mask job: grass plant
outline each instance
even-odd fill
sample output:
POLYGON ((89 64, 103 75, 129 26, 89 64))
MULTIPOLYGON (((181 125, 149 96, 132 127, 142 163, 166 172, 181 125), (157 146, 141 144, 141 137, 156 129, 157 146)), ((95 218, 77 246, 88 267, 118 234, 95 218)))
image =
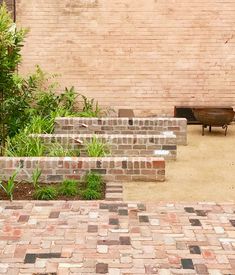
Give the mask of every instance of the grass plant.
POLYGON ((57 198, 58 194, 58 193, 55 187, 51 186, 44 186, 46 187, 42 187, 36 188, 36 189, 33 195, 34 198, 38 200, 53 200, 57 198))
POLYGON ((45 146, 39 137, 30 137, 27 132, 28 131, 24 131, 22 132, 17 134, 16 136, 12 137, 13 138, 8 137, 7 142, 7 146, 5 150, 5 156, 14 157, 26 157, 43 156, 45 151, 45 146))
POLYGON ((39 184, 39 179, 41 175, 42 171, 42 170, 37 167, 33 172, 32 175, 32 182, 35 189, 39 188, 40 187, 39 184))
POLYGON ((1 181, 0 184, 0 188, 5 192, 7 196, 10 200, 11 202, 13 199, 13 195, 15 187, 15 179, 19 171, 19 170, 18 168, 8 180, 5 184, 1 181))
POLYGON ((104 157, 110 154, 110 150, 107 144, 103 142, 99 139, 98 140, 97 136, 93 136, 91 141, 85 143, 85 149, 89 157, 104 157))
POLYGON ((93 172, 90 172, 86 174, 84 178, 86 188, 81 193, 82 197, 87 200, 90 200, 101 199, 102 195, 102 191, 104 183, 101 175, 98 174, 93 172))
POLYGON ((59 187, 58 190, 58 194, 61 195, 66 196, 70 196, 68 197, 74 196, 78 194, 78 182, 74 180, 66 179, 66 181, 65 179, 59 187))
POLYGON ((68 143, 65 147, 63 146, 59 143, 52 143, 48 149, 49 149, 48 156, 53 157, 66 157, 64 156, 76 157, 80 155, 80 151, 78 150, 70 149, 68 143))

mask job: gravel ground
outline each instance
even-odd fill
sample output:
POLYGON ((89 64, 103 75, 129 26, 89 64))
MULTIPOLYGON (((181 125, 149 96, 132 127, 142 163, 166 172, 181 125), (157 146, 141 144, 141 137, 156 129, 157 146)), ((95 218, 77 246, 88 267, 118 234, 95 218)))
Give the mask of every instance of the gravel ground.
POLYGON ((200 201, 233 202, 235 199, 235 124, 229 125, 227 136, 224 136, 224 130, 221 128, 213 128, 210 134, 206 128, 205 132, 205 137, 201 135, 201 125, 188 125, 188 146, 178 146, 177 155, 177 161, 166 163, 166 181, 162 183, 144 182, 128 182, 124 184, 124 200, 134 200, 158 202, 161 201, 185 201, 183 202, 200 201))

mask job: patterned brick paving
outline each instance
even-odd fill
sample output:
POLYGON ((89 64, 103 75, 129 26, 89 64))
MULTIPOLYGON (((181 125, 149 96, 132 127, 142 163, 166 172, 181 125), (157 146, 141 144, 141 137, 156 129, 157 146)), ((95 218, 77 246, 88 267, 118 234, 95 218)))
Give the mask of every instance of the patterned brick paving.
POLYGON ((213 275, 230 274, 235 274, 235 204, 226 204, 202 203, 185 205, 181 204, 148 204, 105 201, 101 202, 86 202, 82 201, 70 202, 1 202, 0 211, 0 274, 16 275, 21 274, 27 275, 32 274, 36 275, 99 274, 122 275, 158 274, 162 275, 175 274, 209 274, 213 275))

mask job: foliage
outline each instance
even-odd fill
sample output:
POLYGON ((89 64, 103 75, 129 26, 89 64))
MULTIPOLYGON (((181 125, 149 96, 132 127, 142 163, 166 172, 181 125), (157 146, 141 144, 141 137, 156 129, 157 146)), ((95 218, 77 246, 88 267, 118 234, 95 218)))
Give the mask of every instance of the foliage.
POLYGON ((102 111, 97 102, 94 101, 94 98, 90 99, 83 95, 81 95, 83 101, 82 105, 83 105, 82 111, 80 113, 79 111, 79 116, 82 117, 97 117, 101 116, 102 111))
POLYGON ((41 188, 40 187, 38 182, 42 172, 42 170, 37 167, 33 172, 32 175, 32 179, 33 185, 35 189, 37 188, 41 188))
POLYGON ((27 131, 23 131, 12 138, 8 137, 7 140, 7 146, 5 150, 5 156, 15 157, 19 156, 22 157, 26 157, 43 156, 45 151, 45 146, 39 137, 33 137, 29 136, 27 131))
POLYGON ((93 136, 91 141, 90 142, 86 142, 85 147, 86 145, 85 149, 89 157, 102 157, 107 156, 110 152, 108 145, 96 137, 98 136, 93 136))
POLYGON ((74 196, 78 194, 78 182, 74 180, 71 180, 68 179, 64 180, 62 184, 59 186, 58 191, 59 195, 70 196, 74 196))
POLYGON ((76 108, 76 102, 77 94, 74 87, 66 88, 62 93, 58 93, 59 84, 56 80, 56 75, 50 75, 46 73, 37 65, 34 73, 25 78, 18 75, 16 71, 17 67, 20 63, 21 59, 21 51, 24 39, 27 32, 25 29, 17 29, 8 12, 5 3, 0 8, 0 102, 0 141, 1 155, 3 155, 5 148, 5 144, 8 136, 8 152, 4 153, 7 155, 19 155, 21 150, 23 155, 34 156, 36 152, 32 153, 31 149, 27 148, 22 139, 23 137, 34 147, 33 151, 39 150, 37 155, 41 155, 42 144, 37 140, 28 139, 25 134, 38 133, 52 133, 54 129, 54 121, 57 116, 72 116, 95 117, 101 116, 104 113, 94 99, 89 99, 85 96, 81 95, 83 101, 80 113, 76 108), (17 140, 20 146, 24 146, 23 149, 16 148, 17 140))
POLYGON ((85 190, 81 193, 83 198, 83 199, 90 200, 96 200, 101 199, 101 193, 98 192, 94 190, 86 188, 88 189, 85 190))
POLYGON ((82 197, 87 200, 100 199, 101 199, 102 195, 102 190, 104 183, 101 175, 97 174, 93 172, 90 172, 86 174, 84 179, 86 187, 84 191, 81 192, 82 197))
POLYGON ((36 66, 36 70, 34 74, 29 78, 32 83, 34 83, 34 88, 32 92, 32 95, 34 99, 34 103, 32 104, 31 113, 41 116, 46 117, 56 117, 52 115, 59 113, 61 114, 65 113, 67 115, 71 115, 75 112, 75 107, 76 93, 74 87, 68 88, 66 87, 63 93, 57 94, 56 89, 60 86, 55 80, 56 75, 49 75, 43 71, 39 66, 36 66))
POLYGON ((8 198, 12 201, 13 199, 13 194, 15 187, 15 179, 19 171, 18 168, 8 180, 7 183, 3 184, 4 183, 0 182, 0 187, 6 194, 8 198))
POLYGON ((54 128, 54 118, 49 117, 44 117, 37 115, 31 117, 30 123, 27 124, 24 130, 25 131, 29 134, 39 134, 48 133, 52 133, 54 128))
POLYGON ((98 192, 101 192, 103 185, 103 180, 101 175, 96 173, 90 172, 88 173, 87 173, 85 177, 85 181, 87 186, 87 188, 92 189, 98 192))
MULTIPOLYGON (((26 94, 22 94, 21 87, 23 83, 22 79, 17 76, 15 72, 16 68, 20 64, 21 60, 21 56, 20 52, 23 45, 24 37, 25 39, 26 30, 22 29, 17 29, 15 24, 12 19, 9 13, 5 4, 0 6, 0 72, 0 142, 4 148, 6 138, 8 134, 9 130, 6 126, 10 127, 13 117, 17 119, 17 114, 20 114, 21 110, 26 107, 21 101, 28 95, 26 94)), ((13 126, 14 127, 18 122, 16 121, 13 126)))
POLYGON ((80 155, 80 151, 78 150, 69 149, 69 145, 65 146, 67 147, 65 148, 59 143, 54 143, 50 145, 48 155, 51 157, 64 157, 66 156, 75 157, 80 155))
POLYGON ((55 187, 51 186, 44 186, 46 187, 42 187, 36 188, 36 189, 33 195, 35 199, 40 200, 53 200, 57 198, 58 194, 58 193, 55 187))
POLYGON ((77 97, 74 86, 73 86, 70 88, 65 87, 65 91, 60 96, 60 103, 63 107, 66 110, 70 112, 71 112, 71 114, 76 112, 75 107, 75 102, 77 97))

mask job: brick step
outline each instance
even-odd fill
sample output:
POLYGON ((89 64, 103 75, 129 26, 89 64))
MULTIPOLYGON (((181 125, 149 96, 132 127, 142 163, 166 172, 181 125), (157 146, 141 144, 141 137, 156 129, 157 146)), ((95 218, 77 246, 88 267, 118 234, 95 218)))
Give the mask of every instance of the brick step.
POLYGON ((166 117, 162 118, 157 117, 145 118, 122 118, 114 117, 94 118, 64 117, 60 117, 55 119, 55 134, 79 134, 83 133, 96 134, 123 134, 125 135, 130 134, 157 135, 163 132, 168 131, 172 131, 176 136, 177 144, 183 145, 187 145, 187 120, 184 118, 170 118, 166 117))
MULTIPOLYGON (((115 156, 143 156, 162 157, 167 160, 175 160, 177 153, 176 136, 171 132, 165 132, 164 134, 156 135, 128 135, 100 134, 96 136, 103 142, 107 143, 110 150, 110 155, 115 156)), ((63 145, 72 149, 79 149, 82 156, 86 156, 86 151, 85 149, 86 143, 91 141, 94 136, 93 134, 72 134, 48 134, 32 135, 32 136, 41 138, 46 145, 49 145, 53 143, 59 143, 63 145)))

